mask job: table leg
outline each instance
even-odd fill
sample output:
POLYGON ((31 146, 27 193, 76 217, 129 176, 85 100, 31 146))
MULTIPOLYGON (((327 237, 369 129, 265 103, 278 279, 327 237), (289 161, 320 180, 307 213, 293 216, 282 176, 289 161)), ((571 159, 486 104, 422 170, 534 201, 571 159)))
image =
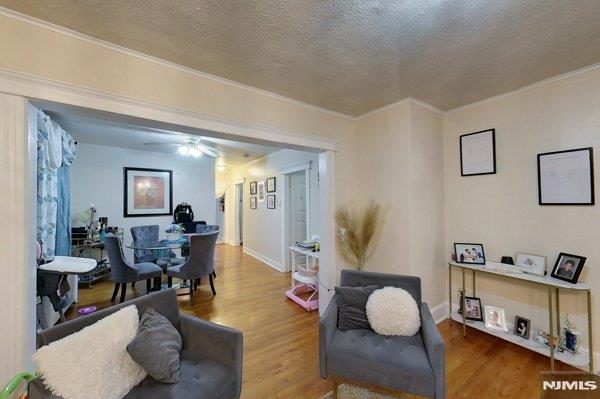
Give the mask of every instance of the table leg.
POLYGON ((553 314, 552 301, 552 288, 548 286, 549 313, 549 324, 550 328, 548 342, 550 349, 550 357, 551 371, 554 371, 554 348, 553 344, 554 340, 554 330, 553 314))
POLYGON ((452 325, 452 285, 451 272, 452 268, 451 264, 448 264, 449 284, 449 311, 450 321, 450 325, 452 325))
POLYGON ((467 336, 466 335, 466 309, 465 298, 466 294, 465 281, 465 270, 466 269, 462 268, 462 293, 461 298, 462 320, 462 329, 463 337, 467 336))
POLYGON ((593 340, 593 332, 592 313, 591 292, 589 289, 587 292, 587 300, 588 322, 588 337, 589 343, 588 341, 589 359, 589 369, 590 373, 594 373, 594 364, 593 366, 594 361, 593 340))
POLYGON ((475 279, 476 271, 474 270, 472 270, 472 280, 473 294, 474 298, 476 295, 476 288, 475 279))
POLYGON ((557 338, 557 346, 560 341, 561 335, 561 331, 560 310, 559 287, 555 289, 556 304, 555 306, 556 310, 556 314, 557 338))

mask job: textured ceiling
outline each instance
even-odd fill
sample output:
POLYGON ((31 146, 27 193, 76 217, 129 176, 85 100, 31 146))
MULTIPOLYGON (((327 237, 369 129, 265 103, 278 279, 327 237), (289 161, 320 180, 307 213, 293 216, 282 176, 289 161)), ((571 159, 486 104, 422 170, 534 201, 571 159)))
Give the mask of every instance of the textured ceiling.
POLYGON ((147 54, 211 74, 349 115, 359 115, 407 97, 414 97, 445 110, 486 98, 569 71, 600 62, 600 1, 468 0, 325 1, 303 0, 272 1, 120 0, 0 0, 0 5, 147 54))

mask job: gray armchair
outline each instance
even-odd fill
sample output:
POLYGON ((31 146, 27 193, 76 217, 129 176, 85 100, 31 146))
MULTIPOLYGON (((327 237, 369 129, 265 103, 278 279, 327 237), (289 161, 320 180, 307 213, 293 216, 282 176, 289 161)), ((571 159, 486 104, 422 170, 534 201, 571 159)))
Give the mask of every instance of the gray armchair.
MULTIPOLYGON (((180 314, 175 289, 170 289, 153 293, 70 321, 42 331, 38 335, 38 347, 45 345, 74 333, 86 327, 128 305, 136 304, 140 317, 148 307, 152 307, 167 318, 178 330, 182 336, 183 344, 181 355, 180 381, 175 384, 161 383, 148 376, 125 396, 125 399, 168 399, 172 398, 189 399, 232 399, 240 397, 242 385, 242 370, 243 336, 240 331, 186 315, 180 314)), ((41 379, 35 379, 29 383, 29 399, 60 399, 45 388, 41 379)))
POLYGON ((340 286, 358 286, 377 285, 381 288, 388 286, 403 288, 411 294, 419 306, 421 315, 421 330, 413 336, 382 336, 368 329, 342 330, 337 329, 338 309, 334 296, 319 323, 319 338, 320 372, 322 378, 333 378, 336 388, 339 382, 347 381, 353 384, 370 388, 374 387, 388 392, 403 392, 441 399, 445 396, 445 353, 444 344, 426 303, 421 302, 421 282, 419 277, 404 276, 342 269, 340 286))
POLYGON ((162 268, 151 262, 146 262, 136 263, 132 265, 125 260, 120 239, 112 234, 108 234, 106 238, 106 247, 111 269, 111 279, 115 284, 111 301, 114 302, 120 287, 121 291, 120 302, 122 303, 125 299, 127 287, 127 283, 134 283, 142 280, 146 280, 146 287, 148 293, 151 288, 151 279, 155 280, 155 288, 159 289, 160 283, 160 279, 162 275, 162 268))
POLYGON ((171 286, 173 277, 191 281, 189 290, 190 300, 190 305, 193 305, 194 291, 197 287, 198 281, 203 277, 208 276, 213 295, 216 295, 213 279, 215 246, 218 234, 218 230, 202 234, 198 234, 190 236, 190 254, 185 263, 168 268, 166 271, 168 278, 168 285, 171 286))

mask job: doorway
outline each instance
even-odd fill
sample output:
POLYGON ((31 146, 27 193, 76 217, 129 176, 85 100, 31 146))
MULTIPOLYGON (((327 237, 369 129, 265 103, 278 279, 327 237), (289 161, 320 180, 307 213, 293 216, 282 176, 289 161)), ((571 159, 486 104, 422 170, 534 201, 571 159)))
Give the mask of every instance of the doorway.
MULTIPOLYGON (((308 220, 307 191, 308 183, 307 174, 302 170, 289 174, 287 179, 289 200, 288 215, 287 214, 288 247, 294 245, 296 242, 308 240, 308 220)), ((306 262, 306 257, 294 251, 292 256, 296 257, 295 261, 300 265, 305 266, 306 262)))

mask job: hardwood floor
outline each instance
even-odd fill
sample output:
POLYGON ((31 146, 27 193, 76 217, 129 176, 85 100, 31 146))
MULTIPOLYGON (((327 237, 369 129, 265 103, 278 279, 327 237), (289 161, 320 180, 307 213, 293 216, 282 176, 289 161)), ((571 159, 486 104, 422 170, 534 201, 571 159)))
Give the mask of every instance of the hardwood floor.
MULTIPOLYGON (((290 283, 289 274, 280 273, 245 253, 240 248, 220 244, 217 248, 215 288, 218 294, 213 298, 206 278, 195 297, 195 305, 190 308, 188 295, 179 297, 181 311, 213 322, 237 328, 244 333, 243 398, 253 399, 270 398, 297 398, 316 399, 333 389, 331 382, 320 378, 318 368, 318 312, 306 312, 283 296, 290 283)), ((473 329, 468 329, 467 339, 462 338, 460 325, 446 320, 438 325, 446 343, 447 398, 539 398, 539 373, 549 369, 548 358, 473 329)), ((67 313, 67 318, 77 317, 75 309, 93 304, 102 308, 110 306, 113 283, 103 282, 91 289, 81 288, 77 307, 67 313)), ((145 282, 139 282, 134 290, 128 287, 127 300, 146 293, 145 282)), ((574 369, 558 362, 558 368, 564 370, 574 369)))

